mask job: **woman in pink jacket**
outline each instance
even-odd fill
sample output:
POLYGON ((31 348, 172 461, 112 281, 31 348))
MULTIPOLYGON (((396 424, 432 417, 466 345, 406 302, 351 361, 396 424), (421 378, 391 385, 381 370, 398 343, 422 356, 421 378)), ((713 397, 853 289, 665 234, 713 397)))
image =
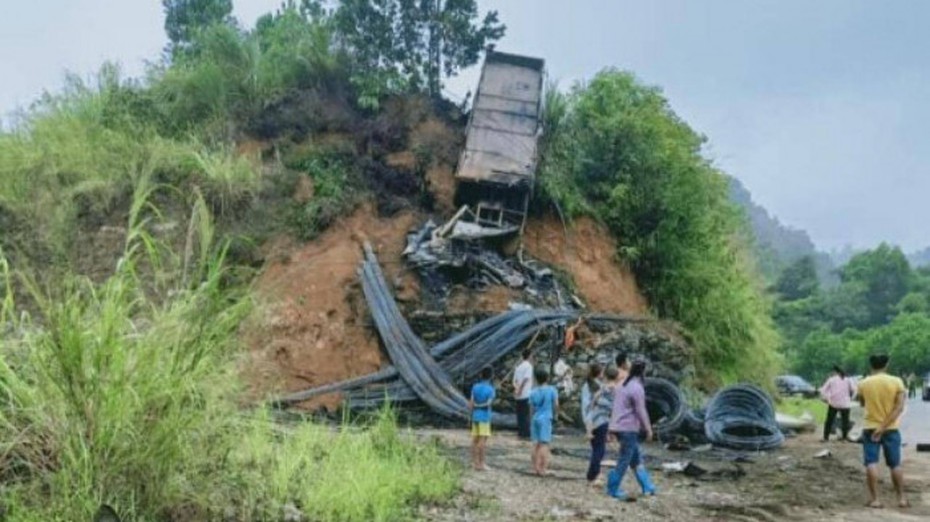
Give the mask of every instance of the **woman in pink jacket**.
POLYGON ((850 428, 849 417, 852 398, 855 394, 855 386, 852 380, 847 377, 844 371, 835 365, 833 373, 820 389, 821 398, 828 403, 828 411, 823 434, 823 441, 827 443, 831 435, 838 412, 841 418, 842 441, 847 439, 850 428))

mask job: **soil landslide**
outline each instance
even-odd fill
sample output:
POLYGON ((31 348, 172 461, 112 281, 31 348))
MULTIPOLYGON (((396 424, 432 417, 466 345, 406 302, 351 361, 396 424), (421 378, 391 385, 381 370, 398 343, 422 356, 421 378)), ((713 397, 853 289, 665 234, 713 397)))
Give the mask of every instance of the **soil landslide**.
MULTIPOLYGON (((422 306, 418 274, 405 267, 401 254, 405 246, 407 232, 418 227, 427 217, 412 210, 380 218, 374 204, 366 203, 336 223, 315 240, 301 245, 288 237, 279 237, 264 246, 266 264, 256 283, 256 309, 243 329, 243 337, 250 349, 246 372, 254 399, 297 391, 373 372, 387 362, 369 318, 368 310, 358 283, 357 268, 362 258, 362 244, 369 240, 375 247, 393 290, 405 313, 415 311, 422 306)), ((554 217, 528 221, 525 238, 527 253, 572 276, 577 292, 592 310, 639 315, 648 314, 647 302, 639 293, 633 274, 616 262, 615 245, 608 232, 587 217, 577 220, 567 232, 554 217)), ((499 313, 507 310, 509 303, 520 300, 521 291, 497 286, 479 291, 457 284, 445 304, 443 312, 451 316, 499 313)), ((334 409, 341 403, 341 395, 332 394, 301 403, 304 409, 334 409)))
MULTIPOLYGON (((511 303, 525 300, 523 290, 493 286, 480 290, 457 283, 440 302, 422 290, 417 272, 406 267, 401 256, 408 232, 423 225, 429 209, 435 222, 441 222, 456 212, 453 204, 455 189, 454 167, 464 141, 464 134, 436 116, 425 102, 395 100, 369 131, 383 151, 383 182, 419 176, 429 197, 425 202, 416 190, 384 195, 374 186, 371 200, 338 220, 317 238, 304 244, 284 235, 263 246, 265 265, 255 283, 256 307, 240 334, 250 350, 244 373, 251 386, 251 399, 259 400, 370 373, 387 363, 369 315, 356 272, 362 257, 362 243, 372 242, 397 300, 408 318, 422 311, 441 314, 442 318, 477 319, 507 310, 511 303), (399 203, 386 210, 381 202, 393 194, 399 203)), ((529 254, 550 265, 555 270, 567 273, 577 286, 575 291, 593 311, 648 315, 648 305, 639 292, 632 273, 615 260, 616 245, 608 231, 588 218, 577 219, 567 234, 556 218, 529 219, 524 240, 529 254)), ((298 179, 294 199, 305 203, 315 198, 315 187, 307 175, 298 179)), ((302 403, 303 409, 333 409, 341 403, 341 396, 333 394, 302 403)), ((264 146, 259 142, 241 145, 242 153, 253 153, 264 146)), ((417 331, 420 336, 435 338, 438 332, 417 331)), ((333 132, 322 136, 339 137, 333 132)))
POLYGON ((601 312, 647 315, 649 310, 648 303, 639 290, 634 276, 629 268, 622 266, 616 256, 617 245, 605 228, 589 217, 580 217, 567 226, 553 216, 527 220, 524 236, 524 245, 530 255, 552 266, 566 271, 572 278, 578 293, 590 309, 601 312))
MULTIPOLYGON (((389 218, 379 218, 372 205, 366 204, 335 224, 314 241, 300 245, 287 238, 279 238, 266 245, 266 266, 256 282, 257 307, 243 335, 250 350, 250 366, 247 370, 256 395, 290 392, 376 371, 384 362, 376 332, 369 325, 367 308, 359 285, 356 271, 362 258, 362 244, 370 241, 378 253, 388 276, 398 288, 405 286, 403 280, 415 277, 404 270, 400 257, 405 244, 406 232, 420 221, 420 217, 413 212, 404 212, 389 218)), ((340 400, 338 394, 303 403, 306 408, 336 407, 340 400)))

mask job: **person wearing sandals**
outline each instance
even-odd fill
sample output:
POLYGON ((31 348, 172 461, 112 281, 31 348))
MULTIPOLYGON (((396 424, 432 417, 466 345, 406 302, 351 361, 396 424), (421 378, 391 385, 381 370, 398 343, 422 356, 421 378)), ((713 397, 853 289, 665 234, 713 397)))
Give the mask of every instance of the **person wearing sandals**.
POLYGON ((603 372, 606 380, 594 394, 591 399, 590 408, 587 420, 591 435, 590 439, 592 448, 589 465, 586 477, 590 486, 599 487, 604 484, 599 480, 602 461, 606 452, 607 436, 615 389, 619 384, 619 372, 616 367, 610 366, 603 372))
POLYGON ((609 430, 621 444, 616 466, 608 475, 606 490, 608 495, 619 500, 627 500, 631 499, 621 488, 622 480, 628 468, 632 469, 643 495, 651 496, 656 494, 656 489, 644 465, 638 439, 641 433, 645 432, 645 441, 651 441, 653 434, 652 427, 647 413, 645 401, 644 376, 646 367, 645 361, 639 360, 632 364, 628 376, 616 390, 609 426, 609 430))
POLYGON ((862 434, 863 458, 866 471, 869 500, 866 506, 872 508, 884 507, 877 495, 878 481, 878 467, 880 452, 884 455, 885 462, 891 471, 892 482, 896 493, 899 507, 903 508, 910 507, 905 495, 903 470, 901 466, 901 452, 902 446, 899 425, 905 402, 906 388, 902 380, 887 373, 889 357, 883 354, 875 354, 868 359, 873 372, 859 384, 858 391, 860 401, 865 410, 864 427, 862 434))

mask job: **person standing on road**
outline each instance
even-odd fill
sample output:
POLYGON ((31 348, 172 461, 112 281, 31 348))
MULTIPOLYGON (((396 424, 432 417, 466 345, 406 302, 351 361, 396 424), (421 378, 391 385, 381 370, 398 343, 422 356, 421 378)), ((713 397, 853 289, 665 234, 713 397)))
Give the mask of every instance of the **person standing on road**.
POLYGON ((558 393, 555 387, 549 384, 549 371, 543 366, 536 369, 535 376, 539 386, 533 390, 530 396, 530 404, 532 408, 532 415, 531 435, 534 446, 532 457, 534 472, 539 476, 549 475, 548 466, 551 454, 550 447, 552 440, 553 424, 558 414, 559 404, 558 393))
POLYGON ((849 416, 852 398, 855 394, 855 386, 852 381, 839 366, 834 366, 833 373, 820 389, 821 398, 828 404, 828 411, 823 432, 823 442, 827 442, 833 430, 838 413, 841 419, 841 426, 842 440, 846 442, 850 428, 849 416))
POLYGON ((620 384, 618 377, 619 373, 616 367, 610 365, 604 373, 606 381, 594 395, 591 400, 589 419, 589 425, 593 426, 591 440, 592 451, 586 477, 589 484, 594 487, 599 487, 603 484, 599 480, 602 461, 606 452, 607 437, 615 390, 620 384))
POLYGON ((906 388, 902 380, 887 373, 889 357, 883 354, 874 354, 869 358, 872 374, 860 383, 858 389, 859 399, 865 410, 864 427, 862 435, 864 462, 866 470, 869 499, 867 506, 873 508, 884 507, 877 497, 879 452, 883 453, 886 464, 890 468, 892 480, 897 497, 899 507, 909 507, 909 503, 905 496, 903 471, 901 467, 901 436, 899 430, 900 418, 904 408, 906 388))
POLYGON ((650 441, 654 435, 646 407, 644 381, 646 362, 637 361, 632 364, 628 377, 616 391, 609 427, 610 432, 614 434, 621 444, 616 467, 608 474, 607 487, 607 494, 619 500, 627 500, 628 496, 621 488, 622 480, 628 468, 632 469, 644 495, 655 495, 656 489, 644 465, 638 439, 642 431, 645 433, 645 441, 650 441))
POLYGON ((906 381, 908 396, 909 400, 917 396, 917 389, 918 379, 916 375, 912 372, 907 376, 906 381))
POLYGON ((533 357, 532 353, 529 349, 525 349, 522 353, 522 361, 516 368, 514 372, 513 383, 516 406, 516 411, 518 430, 518 438, 526 440, 530 439, 530 414, 529 399, 533 386, 533 357))
POLYGON ((478 471, 485 471, 489 469, 486 463, 486 452, 487 444, 491 434, 492 403, 495 397, 496 393, 491 381, 493 377, 493 369, 485 366, 480 373, 480 381, 474 384, 471 391, 469 402, 472 420, 471 428, 472 436, 472 467, 478 471))

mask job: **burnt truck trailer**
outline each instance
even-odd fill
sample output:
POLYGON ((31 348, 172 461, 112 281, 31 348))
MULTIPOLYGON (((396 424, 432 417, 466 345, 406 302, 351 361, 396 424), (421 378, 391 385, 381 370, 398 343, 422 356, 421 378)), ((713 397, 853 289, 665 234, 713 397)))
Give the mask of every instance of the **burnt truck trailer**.
POLYGON ((533 187, 537 162, 537 144, 541 129, 540 124, 543 94, 544 60, 499 52, 489 51, 486 56, 468 124, 466 144, 459 161, 456 173, 456 205, 470 207, 473 222, 485 227, 522 228, 533 187))

